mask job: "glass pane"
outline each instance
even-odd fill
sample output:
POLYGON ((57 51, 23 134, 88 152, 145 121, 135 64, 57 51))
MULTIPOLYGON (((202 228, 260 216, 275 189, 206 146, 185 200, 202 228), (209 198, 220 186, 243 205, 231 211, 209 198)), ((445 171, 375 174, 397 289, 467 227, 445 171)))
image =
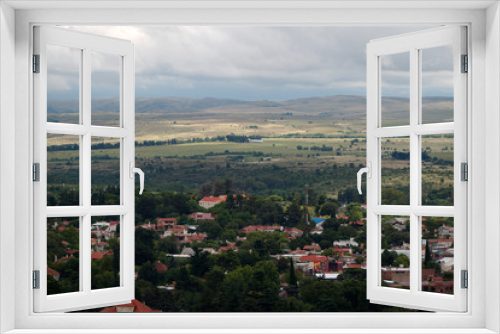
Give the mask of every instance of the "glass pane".
POLYGON ((409 120, 410 106, 409 102, 410 94, 410 71, 409 52, 398 54, 380 56, 381 68, 381 102, 382 126, 386 126, 409 125, 409 120))
POLYGON ((393 138, 381 138, 381 189, 381 205, 409 205, 410 173, 410 142, 409 137, 395 137, 393 138))
POLYGON ((422 78, 421 76, 422 88, 422 124, 445 122, 452 122, 454 118, 453 101, 454 94, 453 77, 453 65, 454 61, 453 54, 453 44, 439 47, 421 50, 422 78))
POLYGON ((91 103, 92 111, 92 125, 109 126, 120 126, 120 111, 121 71, 121 56, 100 53, 96 52, 92 52, 92 57, 91 66, 92 70, 91 79, 91 93, 92 99, 91 103))
POLYGON ((406 289, 410 289, 410 217, 406 216, 381 216, 381 268, 381 281, 383 286, 406 289))
POLYGON ((91 283, 92 289, 100 289, 120 286, 120 220, 121 216, 101 216, 103 217, 92 216, 91 235, 91 283))
POLYGON ((80 271, 79 256, 80 233, 79 231, 80 221, 79 217, 67 217, 63 218, 47 218, 47 294, 49 295, 80 291, 80 284, 79 275, 80 271))
POLYGON ((120 139, 114 138, 93 137, 91 149, 92 171, 92 196, 91 205, 120 205, 120 139))
POLYGON ((72 135, 47 134, 47 206, 75 206, 80 205, 79 194, 79 181, 80 177, 79 158, 79 146, 80 140, 79 136, 72 135))
POLYGON ((422 157, 422 205, 449 206, 454 206, 454 134, 447 134, 445 135, 429 135, 421 137, 422 157))
POLYGON ((422 217, 422 291, 425 291, 438 293, 453 294, 454 290, 454 219, 449 217, 422 217))
POLYGON ((81 50, 60 46, 47 44, 46 56, 47 58, 47 121, 65 123, 78 124, 80 120, 79 114, 80 112, 80 84, 81 50))

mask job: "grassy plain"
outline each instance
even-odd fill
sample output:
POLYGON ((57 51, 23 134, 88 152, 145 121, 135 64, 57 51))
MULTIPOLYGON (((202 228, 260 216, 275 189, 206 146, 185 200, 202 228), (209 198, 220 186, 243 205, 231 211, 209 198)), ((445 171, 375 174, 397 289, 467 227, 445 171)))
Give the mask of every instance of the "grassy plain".
MULTIPOLYGON (((136 117, 136 141, 140 143, 147 141, 165 141, 178 140, 179 144, 172 145, 136 146, 136 164, 148 173, 146 186, 153 190, 196 191, 204 184, 227 178, 231 178, 240 192, 270 194, 276 190, 280 194, 301 189, 307 181, 318 190, 336 198, 338 190, 356 187, 355 172, 366 163, 366 123, 362 108, 353 109, 353 118, 341 107, 324 112, 321 106, 303 102, 301 110, 296 104, 289 106, 261 103, 257 105, 222 106, 188 112, 137 112, 136 117), (264 138, 262 143, 242 143, 223 141, 210 141, 210 138, 223 137, 232 134, 264 138)), ((453 175, 453 139, 442 136, 428 136, 422 138, 421 148, 431 158, 422 163, 422 177, 425 189, 453 187, 453 175)), ((383 176, 383 186, 407 189, 409 185, 409 160, 392 156, 394 151, 408 154, 409 138, 388 138, 381 141, 383 176)), ((92 149, 93 176, 105 182, 104 174, 116 168, 120 153, 118 148, 102 149, 92 149)), ((48 151, 49 172, 64 173, 64 169, 78 168, 78 150, 48 151)), ((47 145, 78 144, 79 140, 76 136, 49 135, 47 145)), ((384 121, 384 125, 403 125, 406 118, 398 116, 384 121)), ((119 139, 107 138, 92 138, 92 144, 117 143, 119 139)), ((67 184, 76 184, 75 173, 68 173, 67 184)), ((69 116, 64 113, 50 116, 62 121, 69 116)), ((109 117, 105 112, 98 124, 105 124, 109 117)), ((346 103, 345 108, 350 111, 353 107, 346 103)))

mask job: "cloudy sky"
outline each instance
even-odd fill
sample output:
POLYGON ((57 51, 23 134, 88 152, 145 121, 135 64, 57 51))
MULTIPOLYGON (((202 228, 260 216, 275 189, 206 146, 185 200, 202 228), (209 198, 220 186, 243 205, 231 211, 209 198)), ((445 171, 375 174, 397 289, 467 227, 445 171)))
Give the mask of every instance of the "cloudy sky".
MULTIPOLYGON (((249 100, 285 100, 304 97, 345 94, 366 95, 366 45, 370 40, 425 29, 430 27, 242 27, 167 26, 163 27, 69 27, 78 30, 130 40, 134 43, 136 52, 136 97, 192 97, 197 98, 210 97, 249 100)), ((49 81, 51 99, 74 98, 77 94, 75 73, 71 74, 70 68, 77 68, 65 51, 57 50, 49 53, 49 70, 53 68, 49 81)), ((404 56, 383 60, 384 95, 407 96, 407 61, 404 56)), ((94 97, 114 97, 116 93, 116 60, 95 55, 93 66, 93 83, 99 89, 93 89, 94 97)), ((427 56, 426 66, 428 70, 425 90, 431 95, 444 96, 450 95, 449 82, 450 67, 439 55, 427 56)))

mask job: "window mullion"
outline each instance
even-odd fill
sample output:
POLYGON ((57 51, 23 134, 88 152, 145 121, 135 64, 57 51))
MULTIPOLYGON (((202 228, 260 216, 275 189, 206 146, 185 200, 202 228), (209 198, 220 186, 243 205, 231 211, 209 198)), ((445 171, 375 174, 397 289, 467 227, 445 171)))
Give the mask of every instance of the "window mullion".
MULTIPOLYGON (((83 287, 82 291, 90 293, 91 289, 91 217, 90 213, 91 201, 91 132, 89 131, 81 137, 83 143, 81 151, 82 156, 80 169, 82 174, 81 181, 83 207, 90 209, 83 217, 80 240, 80 259, 81 267, 80 276, 83 287)), ((85 127, 90 130, 91 122, 91 50, 87 48, 83 50, 82 73, 82 122, 85 127)))
POLYGON ((410 216, 410 289, 412 293, 418 292, 420 267, 419 250, 420 246, 418 228, 419 230, 418 217, 413 210, 420 204, 419 200, 420 192, 420 171, 419 164, 420 160, 419 155, 420 148, 419 137, 414 131, 419 123, 419 109, 420 83, 419 74, 420 70, 419 61, 419 50, 413 47, 410 51, 410 126, 411 128, 410 139, 410 207, 411 211, 410 216))

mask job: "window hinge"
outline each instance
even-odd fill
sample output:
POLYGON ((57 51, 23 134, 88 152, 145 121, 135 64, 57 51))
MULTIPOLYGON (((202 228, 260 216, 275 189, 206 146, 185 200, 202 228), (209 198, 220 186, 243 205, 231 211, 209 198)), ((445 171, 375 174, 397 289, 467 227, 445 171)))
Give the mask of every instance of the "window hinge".
POLYGON ((40 55, 36 54, 34 54, 33 57, 33 69, 32 67, 33 73, 39 73, 40 71, 40 55))
POLYGON ((468 287, 468 271, 466 270, 462 270, 461 273, 461 288, 463 289, 467 289, 468 287))
POLYGON ((461 73, 468 73, 468 55, 462 54, 461 57, 461 73))
POLYGON ((40 181, 40 164, 38 163, 34 163, 33 166, 33 181, 38 182, 40 181))
POLYGON ((38 270, 34 270, 33 273, 33 289, 40 289, 40 271, 38 270))
POLYGON ((468 164, 466 163, 461 163, 461 181, 468 181, 468 164))

